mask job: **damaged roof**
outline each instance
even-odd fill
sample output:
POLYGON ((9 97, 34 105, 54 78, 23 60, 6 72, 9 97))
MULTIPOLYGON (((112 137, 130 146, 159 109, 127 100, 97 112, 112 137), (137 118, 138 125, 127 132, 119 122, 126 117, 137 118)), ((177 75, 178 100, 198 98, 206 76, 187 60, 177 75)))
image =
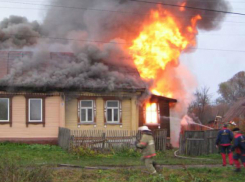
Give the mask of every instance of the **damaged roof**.
POLYGON ((92 59, 82 55, 77 56, 72 53, 68 52, 55 53, 55 52, 39 54, 35 55, 33 52, 13 51, 0 51, 0 87, 2 91, 10 88, 14 89, 29 90, 53 90, 60 91, 64 90, 91 91, 116 91, 120 90, 131 91, 145 90, 147 86, 145 82, 141 79, 140 75, 136 68, 123 65, 115 65, 102 62, 104 61, 92 60, 92 59))
POLYGON ((223 120, 221 120, 225 123, 226 123, 232 120, 237 117, 240 117, 241 115, 245 115, 245 97, 241 98, 236 102, 234 104, 227 112, 224 116, 223 120))

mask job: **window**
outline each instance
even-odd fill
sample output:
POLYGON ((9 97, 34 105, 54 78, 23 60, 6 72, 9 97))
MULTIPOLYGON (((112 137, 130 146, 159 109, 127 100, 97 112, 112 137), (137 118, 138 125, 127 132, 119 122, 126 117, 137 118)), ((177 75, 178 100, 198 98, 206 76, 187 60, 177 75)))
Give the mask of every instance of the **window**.
POLYGON ((158 108, 157 103, 147 103, 146 106, 146 124, 158 124, 158 108))
POLYGON ((0 122, 9 122, 10 120, 10 103, 8 98, 0 98, 0 122))
POLYGON ((145 124, 148 125, 159 125, 160 123, 160 111, 159 104, 157 103, 146 103, 144 107, 146 107, 143 109, 145 109, 144 113, 145 119, 145 124))
POLYGON ((29 99, 29 104, 28 102, 29 107, 28 112, 29 110, 28 114, 29 112, 28 118, 29 122, 43 122, 43 100, 41 99, 35 98, 31 98, 33 99, 29 99))
POLYGON ((80 102, 80 122, 83 123, 93 123, 94 121, 94 114, 93 109, 94 111, 94 107, 93 104, 94 106, 93 100, 83 100, 81 101, 80 102))
POLYGON ((120 105, 119 101, 106 101, 106 122, 109 123, 119 123, 120 119, 119 112, 119 105, 120 105))

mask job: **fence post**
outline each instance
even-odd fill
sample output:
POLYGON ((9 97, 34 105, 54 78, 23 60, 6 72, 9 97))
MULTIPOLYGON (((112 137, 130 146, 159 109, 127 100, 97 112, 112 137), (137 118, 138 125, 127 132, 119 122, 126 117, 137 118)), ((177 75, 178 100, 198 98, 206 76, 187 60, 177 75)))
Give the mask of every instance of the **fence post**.
POLYGON ((102 135, 102 149, 104 152, 105 145, 106 135, 105 131, 102 135))

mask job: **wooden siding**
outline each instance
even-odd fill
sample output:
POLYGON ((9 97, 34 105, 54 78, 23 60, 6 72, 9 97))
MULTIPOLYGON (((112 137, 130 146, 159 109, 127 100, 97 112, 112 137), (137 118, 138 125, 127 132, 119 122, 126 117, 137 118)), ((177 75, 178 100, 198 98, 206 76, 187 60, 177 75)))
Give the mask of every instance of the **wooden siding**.
POLYGON ((170 137, 170 111, 169 102, 164 101, 160 101, 159 103, 160 107, 160 125, 161 129, 166 129, 167 131, 167 137, 170 137))
POLYGON ((61 117, 62 113, 64 113, 61 102, 62 103, 63 102, 60 96, 56 96, 46 97, 45 118, 46 122, 44 128, 43 125, 35 125, 29 124, 28 128, 27 126, 26 128, 26 100, 25 96, 14 96, 12 102, 12 128, 8 125, 0 125, 0 139, 9 138, 57 138, 58 134, 58 130, 59 126, 63 126, 61 117))
MULTIPOLYGON (((163 100, 158 101, 154 100, 159 104, 160 112, 160 129, 165 129, 167 130, 167 137, 170 137, 170 112, 169 101, 163 100)), ((143 103, 143 105, 139 107, 139 115, 138 113, 139 121, 139 126, 147 125, 146 123, 144 114, 145 110, 145 106, 143 103)), ((159 126, 157 125, 148 125, 148 127, 152 130, 154 130, 159 129, 159 126)))
POLYGON ((95 99, 96 103, 96 123, 95 123, 91 125, 78 124, 77 119, 78 112, 77 99, 72 99, 68 101, 66 101, 66 107, 65 111, 66 115, 66 127, 72 130, 95 130, 93 129, 100 130, 131 130, 136 130, 138 126, 138 116, 137 118, 138 113, 138 109, 136 103, 136 98, 129 99, 122 99, 122 127, 119 126, 121 125, 114 125, 106 124, 106 128, 105 129, 104 116, 104 102, 103 97, 99 97, 95 99))

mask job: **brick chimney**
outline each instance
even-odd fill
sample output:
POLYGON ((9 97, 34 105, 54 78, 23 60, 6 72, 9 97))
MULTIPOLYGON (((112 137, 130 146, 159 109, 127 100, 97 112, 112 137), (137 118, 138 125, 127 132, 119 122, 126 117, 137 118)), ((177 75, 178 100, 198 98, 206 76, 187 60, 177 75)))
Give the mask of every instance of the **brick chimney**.
POLYGON ((8 56, 9 52, 7 51, 0 51, 0 79, 1 79, 6 75, 8 74, 8 56))
POLYGON ((1 79, 9 73, 14 61, 25 56, 32 56, 32 52, 29 52, 25 51, 27 52, 17 51, 0 51, 0 79, 1 79))

